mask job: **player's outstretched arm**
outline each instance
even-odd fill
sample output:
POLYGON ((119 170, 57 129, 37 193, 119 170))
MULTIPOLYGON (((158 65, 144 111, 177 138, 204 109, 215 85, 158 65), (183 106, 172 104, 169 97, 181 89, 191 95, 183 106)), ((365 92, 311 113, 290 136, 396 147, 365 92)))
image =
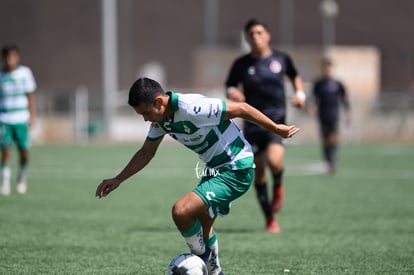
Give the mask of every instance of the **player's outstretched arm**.
POLYGON ((289 138, 301 130, 294 125, 290 126, 282 124, 277 124, 270 119, 260 111, 248 104, 243 102, 238 102, 226 101, 226 110, 225 119, 229 119, 239 117, 252 122, 263 127, 264 128, 281 136, 285 138, 289 138))
POLYGON ((97 187, 95 196, 101 198, 107 196, 111 192, 117 188, 118 188, 120 184, 130 177, 135 174, 142 169, 148 164, 155 154, 159 145, 163 139, 161 137, 159 140, 153 141, 146 140, 143 145, 135 154, 129 162, 121 172, 115 177, 110 179, 106 179, 101 182, 97 187))

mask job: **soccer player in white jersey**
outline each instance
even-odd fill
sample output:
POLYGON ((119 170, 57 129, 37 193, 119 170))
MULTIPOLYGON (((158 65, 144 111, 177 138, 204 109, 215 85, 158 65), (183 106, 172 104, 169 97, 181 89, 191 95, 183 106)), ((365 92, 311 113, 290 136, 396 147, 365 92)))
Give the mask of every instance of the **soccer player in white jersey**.
POLYGON ((2 56, 4 63, 0 73, 0 143, 2 156, 1 157, 1 180, 0 193, 4 195, 9 195, 11 191, 10 186, 11 173, 9 164, 11 148, 15 141, 19 151, 20 161, 20 165, 17 177, 17 183, 16 188, 19 194, 24 194, 27 190, 26 177, 30 145, 29 128, 35 121, 36 116, 35 111, 35 103, 34 92, 36 88, 36 84, 31 69, 20 64, 20 58, 18 46, 13 45, 2 47, 2 56))
POLYGON ((127 179, 145 167, 153 157, 165 134, 169 135, 197 154, 206 166, 206 171, 196 187, 177 201, 174 205, 172 211, 173 220, 184 238, 191 252, 201 257, 206 263, 210 274, 223 274, 218 257, 218 244, 217 237, 213 229, 213 224, 217 215, 225 215, 229 214, 231 202, 245 193, 252 183, 254 171, 254 156, 250 145, 246 140, 232 118, 241 117, 285 138, 289 138, 299 131, 298 127, 277 124, 259 111, 246 103, 226 101, 215 98, 211 98, 196 94, 181 94, 170 91, 165 92, 158 82, 147 78, 140 78, 132 86, 129 93, 129 105, 147 121, 152 122, 146 139, 142 146, 118 175, 113 178, 103 180, 97 188, 96 195, 100 198, 105 197, 127 179))

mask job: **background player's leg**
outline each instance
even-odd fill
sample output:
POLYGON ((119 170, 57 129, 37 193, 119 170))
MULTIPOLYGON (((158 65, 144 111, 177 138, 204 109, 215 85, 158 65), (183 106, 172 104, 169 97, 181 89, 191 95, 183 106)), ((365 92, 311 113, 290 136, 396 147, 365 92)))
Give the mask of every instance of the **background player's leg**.
POLYGON ((16 188, 19 193, 22 194, 26 193, 27 189, 27 185, 26 181, 27 177, 27 167, 29 156, 29 151, 25 149, 21 149, 19 150, 20 160, 20 165, 17 177, 17 184, 16 188))
POLYGON ((272 215, 270 206, 268 198, 267 184, 265 170, 266 172, 266 163, 264 157, 264 153, 255 156, 255 167, 256 165, 255 172, 254 185, 256 190, 257 198, 261 207, 263 213, 265 217, 268 217, 272 215))
POLYGON ((338 136, 337 132, 331 132, 325 136, 324 144, 325 150, 325 155, 328 165, 328 169, 327 173, 329 174, 333 174, 334 173, 336 168, 337 150, 338 136))
POLYGON ((267 153, 267 159, 269 166, 271 170, 273 181, 273 191, 272 210, 274 213, 278 212, 281 208, 283 204, 283 199, 284 191, 282 179, 283 173, 283 160, 285 152, 285 147, 281 144, 277 143, 273 143, 268 146, 267 153))
POLYGON ((261 209, 265 217, 266 223, 266 230, 269 232, 276 233, 280 230, 278 225, 272 214, 271 206, 269 202, 267 185, 266 176, 266 166, 265 155, 266 154, 262 153, 255 156, 255 175, 254 184, 256 191, 257 198, 261 207, 261 209))
POLYGON ((9 165, 10 157, 10 148, 4 146, 1 150, 2 154, 1 161, 1 184, 0 191, 2 195, 9 195, 10 193, 10 181, 11 173, 9 165))
POLYGON ((16 189, 18 193, 22 194, 26 193, 27 189, 27 184, 26 180, 27 174, 27 168, 29 160, 29 149, 31 145, 30 140, 29 128, 28 124, 23 124, 14 126, 14 136, 18 147, 19 153, 19 170, 17 176, 17 182, 16 189))

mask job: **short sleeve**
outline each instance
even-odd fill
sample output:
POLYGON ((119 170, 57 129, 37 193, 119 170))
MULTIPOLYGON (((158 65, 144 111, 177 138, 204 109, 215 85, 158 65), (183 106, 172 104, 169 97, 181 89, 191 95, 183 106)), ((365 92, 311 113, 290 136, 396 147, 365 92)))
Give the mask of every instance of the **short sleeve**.
POLYGON ((150 140, 156 140, 162 138, 166 133, 158 123, 152 122, 154 123, 151 123, 147 136, 147 139, 150 140))
POLYGON ((294 79, 298 74, 298 73, 290 56, 286 54, 285 56, 286 64, 286 74, 290 79, 294 79))
POLYGON ((241 82, 240 72, 239 67, 240 69, 240 61, 238 60, 236 60, 233 64, 229 72, 227 79, 225 83, 225 87, 227 88, 232 87, 238 87, 238 86, 241 82))
POLYGON ((30 68, 26 67, 25 68, 25 77, 24 88, 27 93, 30 93, 35 91, 37 87, 34 77, 30 68))
POLYGON ((193 103, 187 111, 187 114, 192 118, 191 120, 195 122, 196 126, 214 126, 219 124, 224 118, 225 113, 226 109, 225 101, 221 100, 222 99, 214 98, 202 97, 193 103))

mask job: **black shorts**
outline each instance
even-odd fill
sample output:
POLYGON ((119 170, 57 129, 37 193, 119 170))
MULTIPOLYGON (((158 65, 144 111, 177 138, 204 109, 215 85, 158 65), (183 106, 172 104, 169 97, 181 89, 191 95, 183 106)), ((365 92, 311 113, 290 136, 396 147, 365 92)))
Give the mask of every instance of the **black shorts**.
MULTIPOLYGON (((264 128, 259 128, 255 125, 257 127, 251 127, 247 124, 244 129, 244 135, 248 142, 251 144, 254 155, 257 155, 261 153, 266 150, 269 145, 274 143, 279 144, 284 146, 284 138, 279 135, 273 133, 263 129, 264 128)), ((280 123, 282 122, 277 122, 280 123)))

